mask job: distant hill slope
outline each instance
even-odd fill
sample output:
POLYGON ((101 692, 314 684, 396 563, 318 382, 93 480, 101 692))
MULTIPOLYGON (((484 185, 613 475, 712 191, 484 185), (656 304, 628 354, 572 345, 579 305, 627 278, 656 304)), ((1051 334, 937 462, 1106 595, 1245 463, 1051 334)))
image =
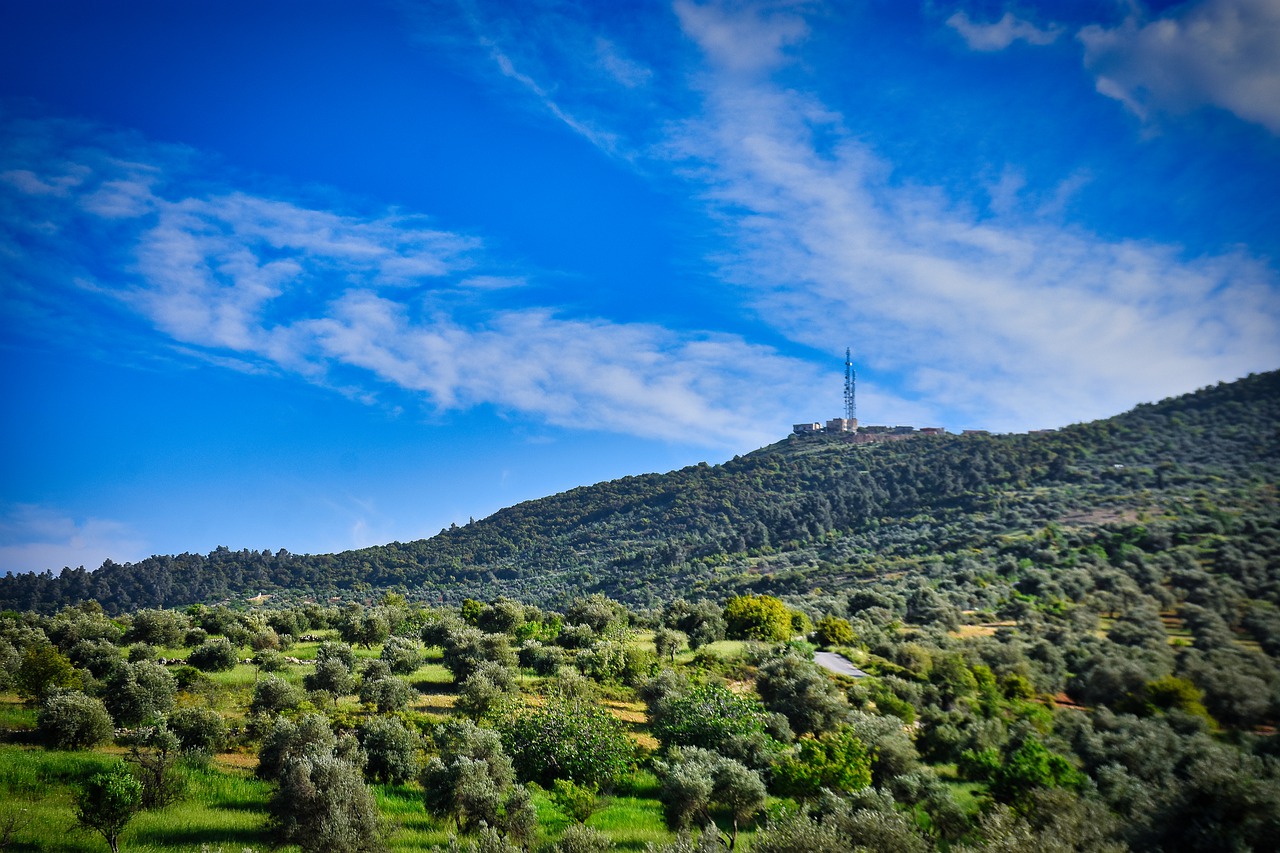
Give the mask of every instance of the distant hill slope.
POLYGON ((676 597, 720 597, 745 590, 781 593, 840 589, 881 573, 906 571, 927 561, 1000 557, 1002 544, 1053 526, 1141 535, 1244 506, 1275 514, 1274 486, 1280 466, 1280 372, 1270 372, 1137 408, 1122 415, 1041 435, 924 437, 888 444, 853 445, 843 436, 792 437, 728 462, 611 481, 520 504, 428 539, 326 555, 217 550, 207 555, 156 556, 133 564, 0 577, 0 607, 46 611, 94 597, 111 612, 212 601, 263 593, 361 598, 388 588, 428 600, 507 595, 553 607, 574 595, 599 591, 641 607, 676 597))

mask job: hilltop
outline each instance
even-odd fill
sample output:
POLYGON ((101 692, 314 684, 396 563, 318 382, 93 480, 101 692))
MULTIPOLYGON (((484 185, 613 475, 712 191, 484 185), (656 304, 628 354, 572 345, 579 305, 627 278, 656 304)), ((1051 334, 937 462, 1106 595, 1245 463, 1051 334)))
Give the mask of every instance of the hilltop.
POLYGON ((1122 415, 1039 435, 928 436, 891 444, 855 444, 847 435, 794 436, 719 465, 700 464, 668 473, 626 477, 523 503, 428 539, 325 555, 219 549, 207 555, 155 556, 137 563, 0 578, 0 606, 46 611, 93 597, 112 613, 152 606, 171 607, 261 594, 361 598, 392 589, 426 602, 505 594, 542 605, 597 591, 642 608, 679 596, 720 598, 746 591, 780 594, 845 590, 884 574, 1000 560, 1025 550, 1020 543, 1060 531, 1104 544, 1119 536, 1132 541, 1258 512, 1275 522, 1274 486, 1280 463, 1280 372, 1269 372, 1136 408, 1122 415))

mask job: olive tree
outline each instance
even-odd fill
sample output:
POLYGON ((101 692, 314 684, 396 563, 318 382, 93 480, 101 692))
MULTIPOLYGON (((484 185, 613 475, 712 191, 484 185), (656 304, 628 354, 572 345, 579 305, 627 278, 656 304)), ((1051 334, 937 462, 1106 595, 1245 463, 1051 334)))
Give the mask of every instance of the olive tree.
POLYGON ((47 696, 38 714, 37 731, 43 742, 52 747, 63 749, 80 749, 94 746, 110 738, 113 731, 112 720, 103 702, 77 691, 59 690, 47 696))
POLYGON ((311 754, 290 758, 282 769, 276 790, 270 801, 271 824, 277 843, 295 844, 308 853, 376 853, 387 849, 385 839, 386 832, 373 795, 362 779, 359 769, 349 762, 331 754, 311 754))
POLYGON ((385 783, 401 784, 416 776, 419 768, 418 754, 421 746, 421 740, 418 734, 407 727, 396 717, 383 716, 373 718, 360 727, 358 735, 362 747, 366 755, 365 774, 367 779, 385 783))

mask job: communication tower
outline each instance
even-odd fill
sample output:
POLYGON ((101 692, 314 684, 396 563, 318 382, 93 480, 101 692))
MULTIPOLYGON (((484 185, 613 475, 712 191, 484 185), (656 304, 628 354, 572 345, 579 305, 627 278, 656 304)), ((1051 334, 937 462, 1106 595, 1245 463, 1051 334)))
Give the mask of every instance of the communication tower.
POLYGON ((851 350, 846 348, 844 398, 845 418, 852 423, 856 424, 856 375, 851 358, 851 350))

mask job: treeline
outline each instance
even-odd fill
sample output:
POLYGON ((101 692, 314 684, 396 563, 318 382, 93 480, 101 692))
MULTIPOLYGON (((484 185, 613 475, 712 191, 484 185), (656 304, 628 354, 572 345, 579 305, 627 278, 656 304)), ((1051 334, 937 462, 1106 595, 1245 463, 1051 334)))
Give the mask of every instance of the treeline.
POLYGON ((854 446, 836 436, 795 437, 718 466, 699 465, 666 474, 623 478, 508 508, 482 521, 448 529, 430 539, 328 555, 218 549, 207 555, 158 556, 132 564, 0 577, 0 604, 11 609, 50 612, 76 601, 97 600, 111 613, 225 600, 258 593, 366 598, 392 589, 417 600, 440 602, 507 594, 534 603, 550 603, 581 592, 601 592, 643 608, 691 591, 720 599, 739 592, 797 593, 812 587, 847 588, 876 573, 910 569, 924 558, 952 560, 977 553, 985 560, 999 557, 996 538, 1028 534, 1049 524, 1088 529, 1145 518, 1168 530, 1201 517, 1226 519, 1264 500, 1280 459, 1280 373, 1253 376, 1051 434, 928 438, 882 445, 854 446))

